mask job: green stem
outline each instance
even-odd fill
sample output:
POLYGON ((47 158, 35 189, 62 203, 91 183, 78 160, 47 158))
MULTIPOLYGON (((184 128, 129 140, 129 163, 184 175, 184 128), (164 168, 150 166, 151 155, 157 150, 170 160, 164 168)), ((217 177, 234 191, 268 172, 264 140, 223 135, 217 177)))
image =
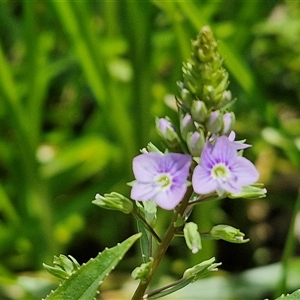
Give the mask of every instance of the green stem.
POLYGON ((282 269, 281 278, 276 291, 276 297, 287 293, 287 282, 288 264, 289 260, 293 254, 295 246, 295 242, 294 231, 296 217, 298 213, 300 210, 300 189, 299 189, 293 212, 287 237, 282 257, 281 261, 281 265, 282 269))
POLYGON ((187 279, 183 278, 181 278, 181 279, 163 287, 152 292, 148 294, 147 295, 146 299, 155 299, 163 297, 172 293, 188 285, 192 280, 192 278, 187 279))
POLYGON ((176 233, 177 227, 175 224, 179 216, 183 214, 188 204, 188 202, 193 192, 192 186, 189 186, 187 191, 180 205, 178 205, 169 226, 155 254, 151 272, 147 278, 144 282, 141 281, 134 294, 131 300, 139 300, 143 299, 143 297, 147 288, 150 283, 152 278, 164 256, 164 255, 176 233))

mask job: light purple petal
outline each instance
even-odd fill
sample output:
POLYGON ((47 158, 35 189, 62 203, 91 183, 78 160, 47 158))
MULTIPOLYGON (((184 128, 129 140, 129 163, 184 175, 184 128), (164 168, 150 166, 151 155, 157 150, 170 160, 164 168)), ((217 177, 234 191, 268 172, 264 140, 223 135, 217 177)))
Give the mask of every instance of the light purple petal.
POLYGON ((237 193, 241 191, 242 187, 236 180, 227 180, 227 181, 220 183, 222 182, 219 182, 219 186, 217 190, 219 193, 223 191, 223 192, 225 191, 231 193, 237 193))
POLYGON ((144 183, 136 182, 132 188, 131 191, 131 198, 134 200, 143 201, 148 200, 153 200, 157 193, 157 189, 155 189, 152 185, 148 183, 144 183))
POLYGON ((215 163, 214 157, 211 155, 212 149, 213 151, 213 146, 208 142, 207 142, 202 152, 201 159, 201 166, 206 169, 209 170, 210 170, 215 163))
POLYGON ((233 160, 237 157, 237 153, 231 142, 230 142, 226 136, 221 136, 216 142, 216 143, 211 153, 211 154, 217 162, 222 162, 227 164, 227 162, 229 162, 233 160))
POLYGON ((173 181, 178 185, 185 184, 186 181, 189 174, 189 170, 192 160, 191 156, 189 155, 178 154, 174 153, 170 153, 170 154, 165 155, 164 163, 165 169, 166 167, 165 172, 169 173, 173 178, 173 181))
MULTIPOLYGON (((246 185, 252 184, 257 181, 259 175, 254 165, 250 161, 243 157, 238 156, 237 148, 234 142, 229 140, 229 138, 225 136, 220 136, 213 145, 207 142, 201 156, 200 164, 195 168, 192 179, 193 189, 200 194, 206 194, 215 191, 221 193, 225 191, 231 193, 236 193, 240 192, 243 186, 246 185), (213 168, 221 163, 226 169, 228 169, 229 174, 216 178, 212 173, 213 168)), ((230 139, 234 138, 234 134, 231 134, 230 139)))
POLYGON ((199 194, 206 194, 210 193, 214 191, 218 188, 218 184, 217 181, 212 178, 209 170, 204 169, 201 165, 198 165, 195 169, 192 178, 192 184, 195 192, 199 194))
POLYGON ((160 159, 164 156, 162 154, 156 153, 152 152, 154 153, 146 153, 139 155, 133 159, 133 172, 135 177, 137 181, 144 182, 149 182, 153 181, 153 178, 158 174, 159 170, 160 159))
POLYGON ((178 186, 172 186, 172 188, 163 192, 157 194, 155 198, 157 205, 164 209, 169 210, 171 210, 175 208, 180 202, 183 198, 187 188, 186 184, 178 186))
POLYGON ((231 131, 228 137, 228 140, 232 142, 235 140, 236 135, 234 131, 231 131))
POLYGON ((232 171, 238 179, 239 184, 243 185, 249 185, 254 183, 258 180, 259 176, 259 174, 256 168, 253 164, 253 163, 243 157, 237 157, 236 161, 235 162, 231 167, 232 171))
POLYGON ((181 172, 184 167, 185 171, 189 169, 191 162, 191 157, 188 155, 181 154, 175 153, 168 153, 170 154, 165 154, 162 158, 160 162, 160 169, 162 172, 166 172, 172 174, 176 173, 177 171, 181 172))
POLYGON ((173 209, 182 199, 186 190, 186 180, 187 180, 192 159, 190 155, 175 153, 169 153, 164 155, 156 153, 144 153, 134 158, 133 163, 133 170, 136 180, 131 191, 131 198, 138 201, 155 200, 159 206, 165 209, 173 209), (160 180, 161 176, 166 176, 170 178, 170 182, 169 186, 163 186, 160 180))
POLYGON ((240 150, 245 149, 251 147, 253 147, 249 144, 245 144, 244 142, 240 141, 235 141, 235 139, 236 135, 234 131, 231 131, 231 132, 228 137, 228 140, 232 143, 236 150, 240 150))

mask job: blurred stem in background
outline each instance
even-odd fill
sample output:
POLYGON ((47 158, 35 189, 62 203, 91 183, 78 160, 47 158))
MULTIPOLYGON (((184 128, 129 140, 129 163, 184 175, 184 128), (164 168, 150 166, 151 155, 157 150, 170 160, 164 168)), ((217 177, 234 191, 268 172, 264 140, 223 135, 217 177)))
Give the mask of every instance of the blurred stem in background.
POLYGON ((300 212, 300 190, 299 188, 298 195, 298 196, 295 202, 294 207, 292 214, 292 218, 291 218, 288 232, 281 260, 281 268, 282 270, 280 282, 279 281, 278 287, 275 293, 275 297, 278 297, 289 292, 288 288, 289 268, 290 263, 291 265, 291 260, 294 254, 296 243, 295 233, 296 225, 296 221, 299 220, 300 212))

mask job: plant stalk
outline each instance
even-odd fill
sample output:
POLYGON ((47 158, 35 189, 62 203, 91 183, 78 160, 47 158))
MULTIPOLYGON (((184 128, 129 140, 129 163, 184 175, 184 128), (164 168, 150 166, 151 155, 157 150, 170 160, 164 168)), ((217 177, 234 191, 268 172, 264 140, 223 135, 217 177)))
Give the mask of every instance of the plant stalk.
POLYGON ((147 281, 141 281, 136 290, 131 300, 142 300, 144 296, 146 290, 150 283, 153 276, 162 260, 164 255, 176 233, 177 227, 175 224, 179 216, 183 214, 188 204, 188 202, 193 192, 192 186, 189 186, 185 195, 180 205, 178 205, 169 226, 154 256, 154 260, 153 262, 152 269, 146 280, 147 281))
POLYGON ((288 292, 287 289, 288 266, 289 261, 291 257, 293 254, 295 247, 295 239, 294 232, 296 217, 297 215, 300 211, 300 190, 299 188, 298 195, 298 196, 295 203, 293 213, 291 220, 285 245, 282 256, 281 262, 281 266, 282 270, 281 277, 279 282, 278 287, 276 290, 276 297, 280 296, 281 294, 285 294, 288 292))

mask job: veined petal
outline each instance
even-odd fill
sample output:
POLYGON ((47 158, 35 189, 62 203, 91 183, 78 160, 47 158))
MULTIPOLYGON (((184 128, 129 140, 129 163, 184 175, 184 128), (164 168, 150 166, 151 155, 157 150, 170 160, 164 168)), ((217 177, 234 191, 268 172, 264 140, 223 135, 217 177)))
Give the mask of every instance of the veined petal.
POLYGON ((251 147, 251 145, 243 143, 245 142, 243 141, 235 141, 235 139, 236 135, 234 131, 231 131, 230 135, 229 133, 228 139, 232 144, 234 146, 236 150, 240 150, 245 149, 251 147))
POLYGON ((216 143, 211 153, 215 160, 219 162, 223 162, 225 163, 229 162, 237 157, 237 153, 232 143, 233 142, 230 142, 226 136, 221 136, 216 142, 216 143))
POLYGON ((132 166, 134 175, 137 181, 144 182, 148 182, 153 181, 154 176, 159 172, 160 164, 160 159, 164 156, 158 153, 151 152, 151 153, 140 154, 133 159, 133 164, 132 166))
POLYGON ((220 193, 220 191, 224 191, 231 193, 237 193, 241 191, 242 189, 242 185, 237 182, 239 181, 235 180, 229 180, 222 182, 217 182, 219 183, 218 186, 217 191, 219 191, 218 193, 220 193))
MULTIPOLYGON (((194 188, 194 191, 200 194, 206 194, 215 191, 219 194, 226 192, 233 193, 239 193, 245 185, 249 185, 254 183, 258 180, 259 174, 255 167, 250 161, 243 157, 239 156, 237 150, 241 149, 236 146, 234 142, 230 140, 227 136, 221 136, 215 140, 215 145, 207 142, 203 150, 199 165, 195 168, 192 179, 192 183, 194 188)), ((231 140, 235 135, 231 135, 231 140)))
POLYGON ((167 158, 173 161, 173 163, 169 165, 172 167, 170 168, 169 172, 173 178, 173 182, 177 184, 177 185, 184 184, 185 184, 186 181, 188 176, 190 167, 192 160, 191 156, 189 155, 177 154, 173 153, 168 155, 171 157, 167 158))
POLYGON ((144 153, 134 158, 133 163, 133 170, 136 180, 133 185, 131 192, 131 198, 138 201, 155 200, 159 206, 165 209, 173 209, 182 199, 187 188, 186 182, 187 180, 192 159, 190 155, 175 153, 162 154, 156 153, 144 153))
POLYGON ((170 174, 174 174, 175 172, 182 171, 183 168, 188 171, 189 168, 191 163, 191 159, 190 155, 181 154, 175 153, 170 153, 164 155, 163 159, 161 159, 160 164, 160 170, 163 172, 169 172, 170 174))
POLYGON ((164 209, 169 210, 171 210, 175 208, 180 202, 182 200, 185 193, 187 189, 187 185, 181 185, 179 186, 173 186, 169 189, 157 194, 155 198, 157 205, 164 209))
POLYGON ((214 191, 218 188, 218 182, 214 180, 211 176, 210 171, 209 171, 205 169, 200 165, 198 165, 195 169, 192 178, 192 184, 195 192, 199 194, 206 194, 210 193, 214 191))
POLYGON ((140 201, 153 200, 155 197, 159 190, 152 185, 148 183, 146 183, 136 182, 132 188, 131 191, 131 196, 130 194, 131 199, 140 201))
POLYGON ((215 160, 213 156, 212 157, 211 153, 213 149, 213 146, 208 142, 206 142, 206 144, 202 152, 201 159, 201 166, 206 169, 210 170, 215 163, 215 160))
POLYGON ((232 167, 232 172, 237 176, 238 180, 239 183, 244 186, 245 185, 249 185, 254 183, 258 180, 259 176, 259 174, 256 168, 253 164, 253 163, 243 157, 237 157, 233 165, 232 163, 231 169, 232 167))

